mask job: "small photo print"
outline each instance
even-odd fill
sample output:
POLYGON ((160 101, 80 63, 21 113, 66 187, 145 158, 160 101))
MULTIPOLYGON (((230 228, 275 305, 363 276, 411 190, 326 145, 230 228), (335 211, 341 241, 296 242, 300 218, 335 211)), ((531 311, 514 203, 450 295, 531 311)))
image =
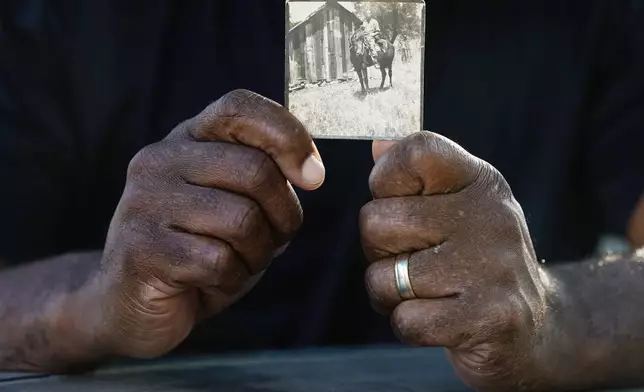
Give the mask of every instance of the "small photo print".
POLYGON ((421 0, 333 1, 286 0, 286 100, 289 111, 301 120, 315 138, 352 139, 398 139, 421 130, 423 121, 423 84, 425 17, 425 2, 421 0))

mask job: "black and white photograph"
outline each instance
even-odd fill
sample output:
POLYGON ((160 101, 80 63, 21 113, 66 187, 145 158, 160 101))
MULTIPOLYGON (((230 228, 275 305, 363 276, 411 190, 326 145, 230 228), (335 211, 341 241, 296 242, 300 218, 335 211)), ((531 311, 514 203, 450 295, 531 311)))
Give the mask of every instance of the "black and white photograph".
POLYGON ((322 1, 288 0, 286 10, 287 15, 286 42, 286 99, 288 110, 301 121, 315 138, 353 139, 398 139, 422 130, 422 117, 425 16, 425 1, 413 1, 322 1))

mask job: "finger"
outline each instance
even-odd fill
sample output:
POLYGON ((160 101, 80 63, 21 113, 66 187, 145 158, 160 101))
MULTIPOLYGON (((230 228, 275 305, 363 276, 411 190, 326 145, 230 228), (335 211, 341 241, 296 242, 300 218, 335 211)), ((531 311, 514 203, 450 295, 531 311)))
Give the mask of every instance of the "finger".
POLYGON ((390 148, 397 143, 396 141, 382 140, 377 140, 373 142, 372 147, 372 151, 374 162, 375 162, 390 148))
MULTIPOLYGON (((445 298, 460 294, 464 288, 470 286, 473 279, 477 279, 476 272, 470 273, 468 269, 469 264, 459 259, 456 251, 447 243, 433 248, 413 253, 409 257, 409 275, 412 288, 417 297, 426 299, 445 298)), ((371 264, 367 270, 365 279, 368 293, 374 307, 381 312, 390 312, 403 301, 396 285, 395 264, 396 258, 389 258, 371 264)), ((475 266, 472 270, 477 270, 475 266)))
POLYGON ((403 302, 394 309, 391 318, 391 325, 394 332, 402 342, 413 346, 442 347, 452 348, 459 346, 468 334, 474 334, 475 318, 472 314, 472 310, 465 306, 459 298, 443 298, 441 299, 421 299, 403 302))
POLYGON ((427 249, 445 242, 455 231, 464 213, 456 208, 452 199, 443 195, 433 197, 415 196, 400 198, 378 199, 367 204, 361 209, 359 222, 362 244, 367 259, 372 262, 404 253, 411 253, 427 249))
POLYGON ((300 121, 279 104, 247 90, 236 90, 227 94, 208 107, 192 121, 188 130, 189 134, 198 141, 223 141, 233 143, 239 143, 265 151, 277 164, 288 180, 300 188, 307 190, 317 189, 324 182, 325 172, 320 155, 308 132, 300 121))
POLYGON ((437 299, 421 299, 403 302, 393 310, 391 318, 392 327, 400 339, 409 344, 419 346, 437 346, 462 349, 487 342, 510 343, 516 341, 516 332, 523 329, 534 322, 534 314, 526 305, 524 297, 521 293, 504 290, 489 290, 484 294, 477 293, 472 295, 467 294, 457 297, 437 299))
POLYGON ((157 260, 154 264, 154 275, 168 277, 169 283, 181 287, 193 287, 211 290, 215 289, 223 295, 234 295, 243 289, 250 277, 248 270, 236 252, 230 245, 223 241, 209 237, 180 232, 169 232, 157 246, 158 253, 150 258, 157 260))
POLYGON ((277 247, 273 239, 270 227, 260 207, 252 200, 242 196, 222 190, 188 186, 172 193, 172 200, 168 206, 170 210, 166 224, 171 230, 194 234, 220 240, 230 245, 239 255, 253 275, 262 271, 268 266, 277 247))
POLYGON ((266 153, 251 147, 220 142, 206 143, 190 141, 167 145, 164 160, 170 162, 162 167, 164 171, 161 180, 167 182, 169 177, 177 177, 178 183, 186 183, 206 188, 218 188, 249 197, 261 206, 272 227, 276 232, 276 241, 279 245, 291 239, 302 223, 302 210, 296 194, 275 163, 266 153))
POLYGON ((249 277, 240 289, 233 292, 226 292, 215 286, 201 288, 201 297, 200 301, 203 307, 202 318, 206 318, 214 314, 218 314, 219 313, 245 295, 256 285, 263 276, 263 271, 262 273, 249 277))
POLYGON ((421 132, 410 136, 392 146, 376 163, 370 177, 370 186, 373 196, 378 199, 383 198, 417 195, 434 195, 458 192, 473 183, 478 176, 483 166, 482 161, 467 152, 462 148, 448 139, 431 132, 421 132))

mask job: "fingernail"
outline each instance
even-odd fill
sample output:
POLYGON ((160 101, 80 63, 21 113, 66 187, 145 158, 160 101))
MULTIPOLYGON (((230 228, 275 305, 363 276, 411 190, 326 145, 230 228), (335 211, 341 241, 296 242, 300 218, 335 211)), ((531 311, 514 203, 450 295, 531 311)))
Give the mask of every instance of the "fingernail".
POLYGON ((305 161, 302 167, 302 173, 303 181, 311 185, 319 185, 324 181, 325 177, 325 169, 321 161, 314 155, 310 155, 305 161))

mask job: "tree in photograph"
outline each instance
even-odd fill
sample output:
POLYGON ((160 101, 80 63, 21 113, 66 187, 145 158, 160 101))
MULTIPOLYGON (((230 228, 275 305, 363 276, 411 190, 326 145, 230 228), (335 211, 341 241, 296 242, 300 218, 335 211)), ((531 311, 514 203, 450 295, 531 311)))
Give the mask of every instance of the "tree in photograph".
POLYGON ((406 40, 419 38, 419 34, 421 29, 421 19, 418 13, 419 3, 382 2, 359 1, 355 3, 355 13, 360 19, 364 21, 368 13, 377 20, 383 33, 388 37, 393 44, 399 36, 406 40))

